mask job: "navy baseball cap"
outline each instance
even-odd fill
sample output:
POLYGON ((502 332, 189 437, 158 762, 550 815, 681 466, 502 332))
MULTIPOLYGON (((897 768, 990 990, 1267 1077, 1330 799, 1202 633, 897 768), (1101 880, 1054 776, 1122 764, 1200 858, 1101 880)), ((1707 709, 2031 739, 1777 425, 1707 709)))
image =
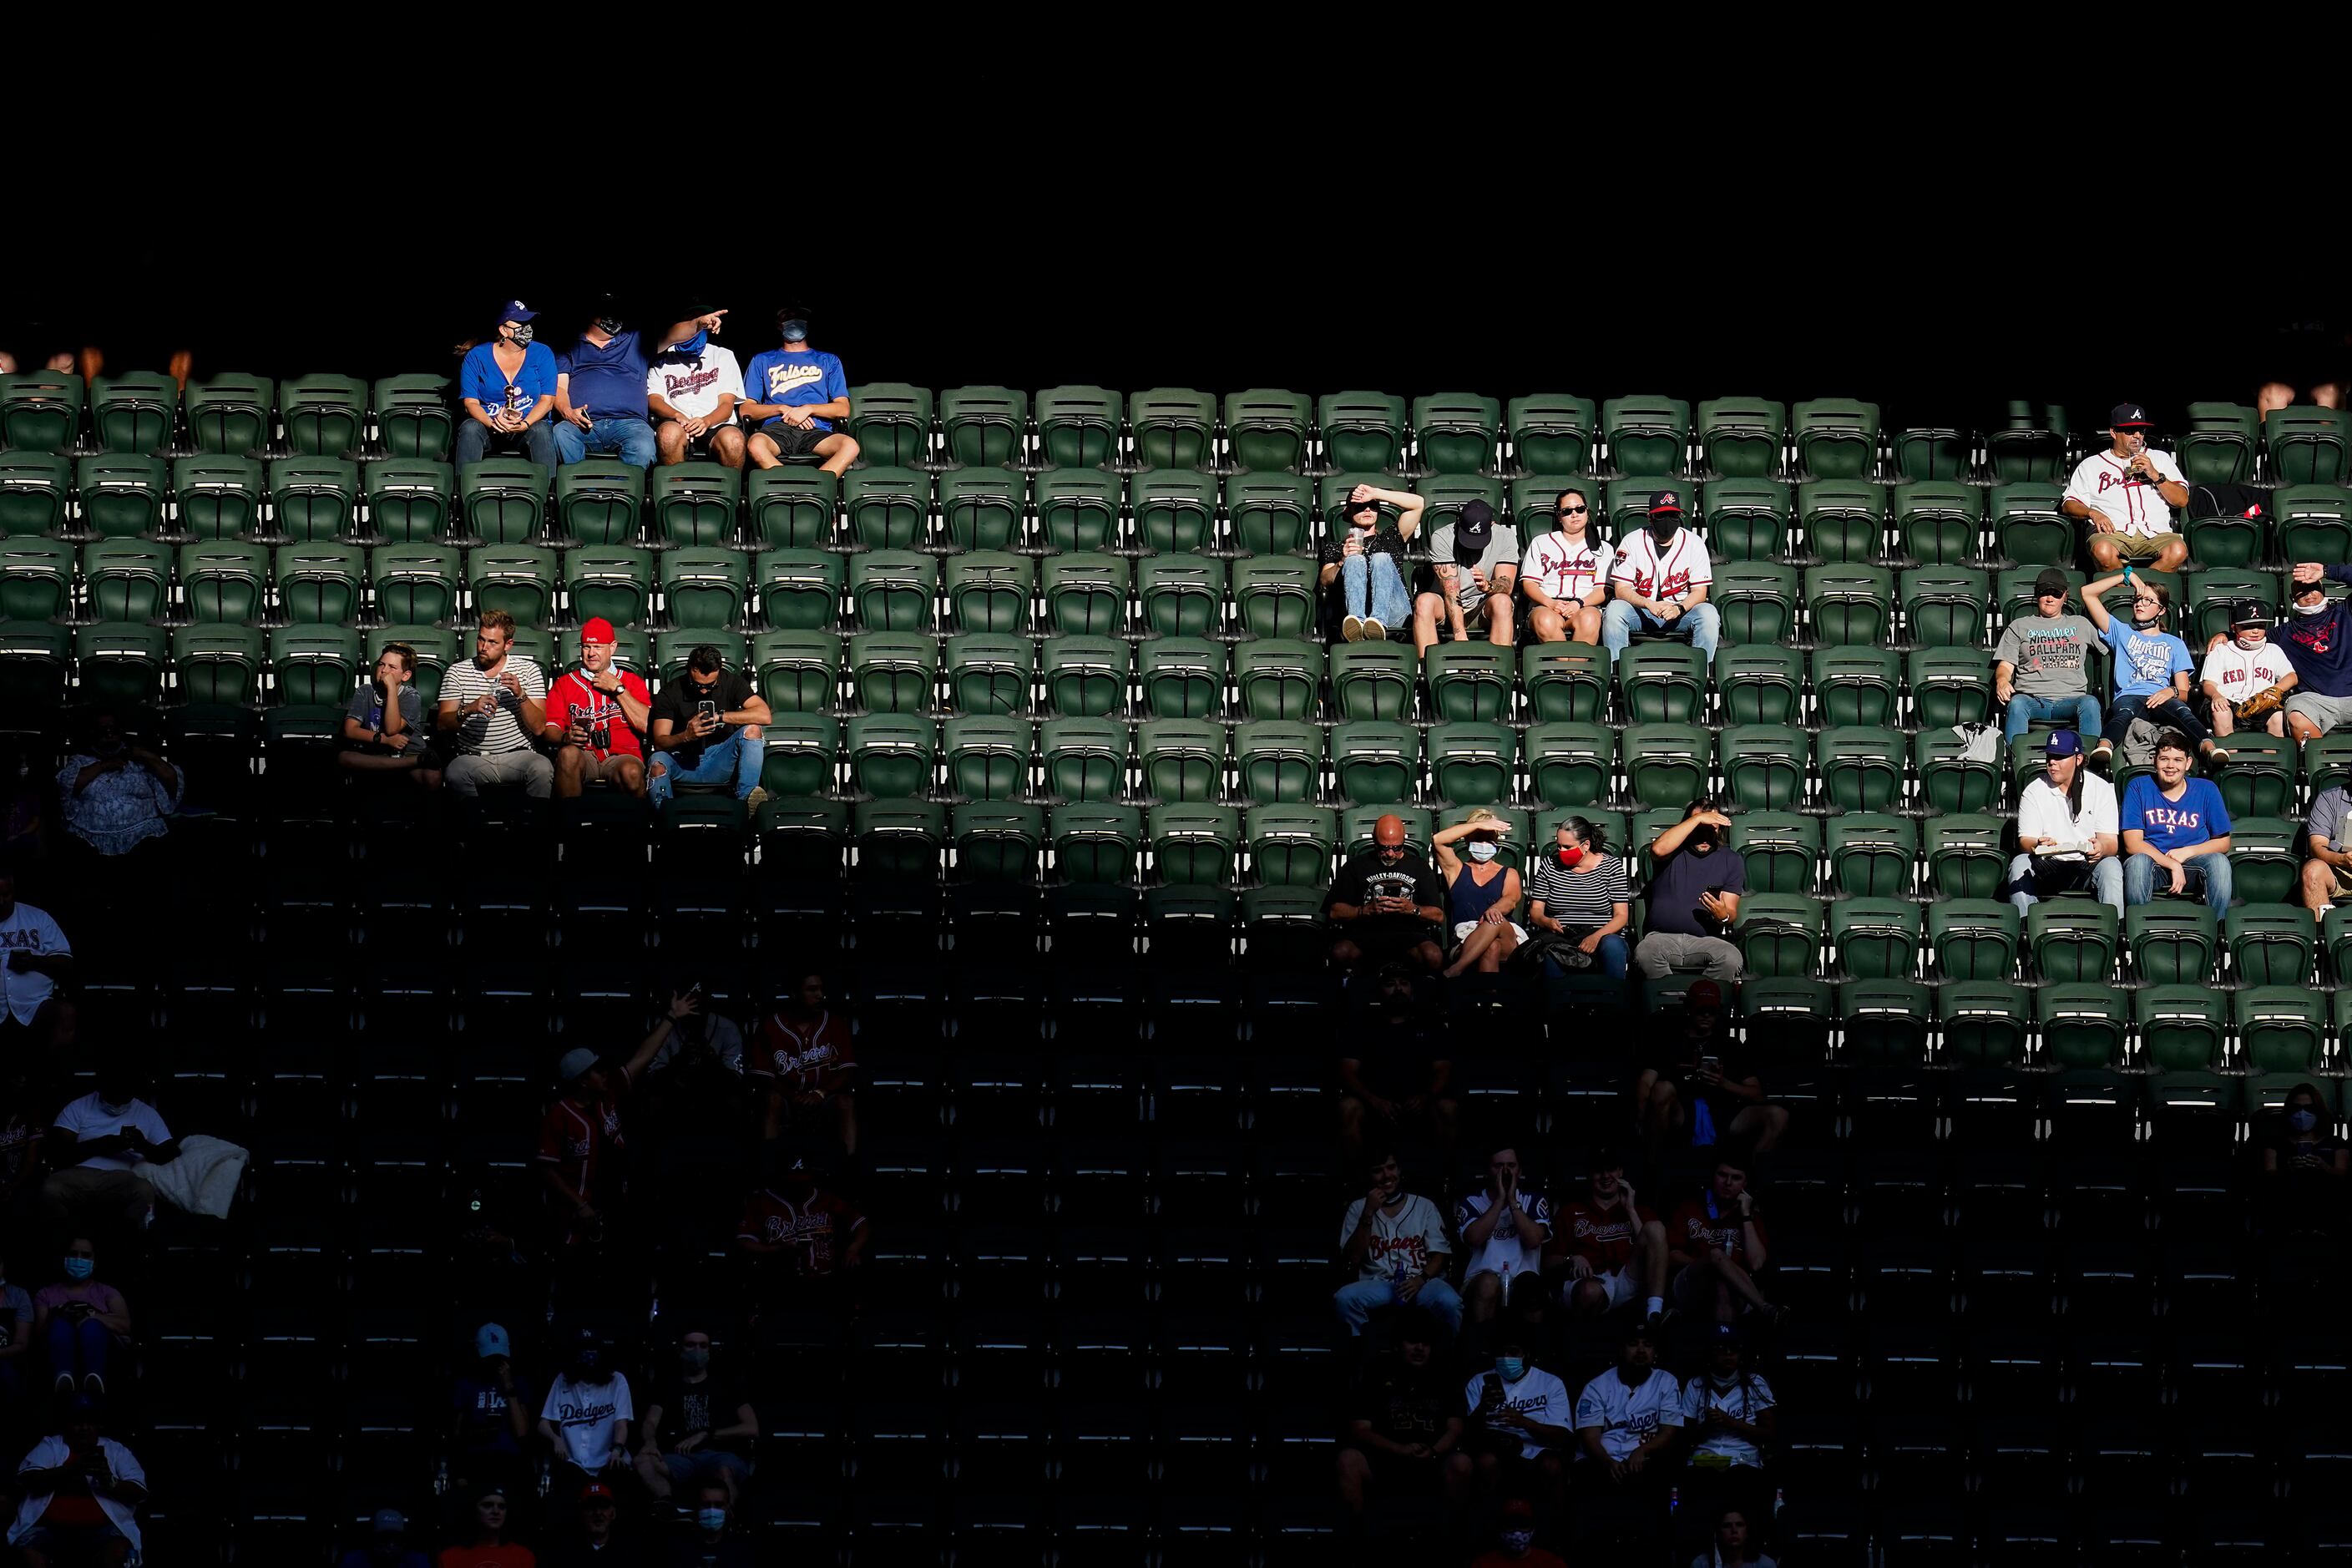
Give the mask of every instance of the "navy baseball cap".
POLYGON ((1678 516, 1683 514, 1683 508, 1679 500, 1678 492, 1672 490, 1660 490, 1651 495, 1647 510, 1650 517, 1669 514, 1678 516))
POLYGON ((1457 517, 1453 534, 1453 548, 1458 564, 1472 564, 1481 559, 1491 542, 1494 515, 1492 507, 1482 499, 1474 499, 1465 503, 1457 517))
POLYGON ((507 321, 528 322, 535 319, 536 312, 529 309, 520 300, 511 300, 501 306, 496 320, 501 322, 507 321))
POLYGON ((2069 730, 2059 730, 2051 733, 2046 742, 2044 750, 2046 757, 2079 756, 2082 752, 2081 739, 2075 731, 2069 730))
POLYGON ((2147 427, 2151 422, 2143 407, 2135 404, 2125 403, 2115 405, 2111 411, 2110 428, 2147 427))

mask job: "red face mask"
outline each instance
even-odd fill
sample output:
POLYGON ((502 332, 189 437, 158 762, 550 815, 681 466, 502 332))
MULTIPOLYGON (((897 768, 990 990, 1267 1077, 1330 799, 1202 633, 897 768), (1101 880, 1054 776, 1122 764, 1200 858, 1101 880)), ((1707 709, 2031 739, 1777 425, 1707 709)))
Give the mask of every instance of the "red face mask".
POLYGON ((1564 868, 1573 868, 1580 863, 1585 852, 1581 847, 1566 847, 1557 848, 1557 858, 1559 865, 1564 868))

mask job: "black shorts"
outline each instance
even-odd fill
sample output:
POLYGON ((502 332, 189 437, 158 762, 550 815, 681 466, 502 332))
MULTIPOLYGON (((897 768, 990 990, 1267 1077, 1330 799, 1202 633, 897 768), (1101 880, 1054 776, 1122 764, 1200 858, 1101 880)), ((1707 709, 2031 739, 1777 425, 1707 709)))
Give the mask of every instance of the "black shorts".
POLYGON ((758 433, 766 436, 774 443, 781 457, 788 458, 814 454, 817 446, 835 433, 813 426, 804 428, 779 422, 762 426, 758 433))
POLYGON ((1369 963, 1379 963, 1402 959, 1423 942, 1440 942, 1444 933, 1440 928, 1424 922, 1416 922, 1414 927, 1374 927, 1369 931, 1345 928, 1337 931, 1335 939, 1351 942, 1369 963))

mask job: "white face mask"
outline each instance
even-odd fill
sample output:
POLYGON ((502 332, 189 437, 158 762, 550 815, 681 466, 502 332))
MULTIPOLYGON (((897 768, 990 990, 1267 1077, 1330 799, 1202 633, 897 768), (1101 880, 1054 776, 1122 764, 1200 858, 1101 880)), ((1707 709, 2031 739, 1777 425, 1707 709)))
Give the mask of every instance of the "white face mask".
POLYGON ((1467 845, 1467 853, 1472 860, 1483 863, 1492 860, 1497 852, 1497 846, 1491 842, 1476 841, 1467 845))
POLYGON ((2299 616, 2312 616, 2325 612, 2330 607, 2326 599, 2323 597, 2308 604, 2298 601, 2292 607, 2294 614, 2299 616))
POLYGON ((2244 650, 2251 651, 2263 646, 2266 641, 2266 635, 2251 638, 2242 636, 2233 639, 2237 647, 2244 650))

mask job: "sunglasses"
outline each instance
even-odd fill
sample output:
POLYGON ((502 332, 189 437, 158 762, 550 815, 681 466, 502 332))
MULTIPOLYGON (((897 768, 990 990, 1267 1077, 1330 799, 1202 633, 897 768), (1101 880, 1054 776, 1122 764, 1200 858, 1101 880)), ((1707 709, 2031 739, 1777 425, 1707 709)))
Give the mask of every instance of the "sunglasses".
POLYGON ((1383 857, 1395 857, 1400 858, 1407 852, 1405 846, 1376 846, 1376 853, 1383 857))
POLYGON ((1573 505, 1560 508, 1559 512, 1559 516, 1580 515, 1589 514, 1589 507, 1584 505, 1573 505))

